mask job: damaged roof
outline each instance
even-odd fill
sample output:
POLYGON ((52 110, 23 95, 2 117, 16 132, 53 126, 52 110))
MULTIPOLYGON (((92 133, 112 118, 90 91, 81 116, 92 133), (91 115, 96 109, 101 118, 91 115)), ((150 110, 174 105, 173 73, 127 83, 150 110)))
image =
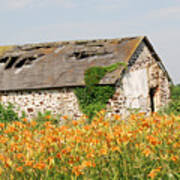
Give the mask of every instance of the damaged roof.
MULTIPOLYGON (((95 66, 107 66, 119 62, 128 62, 134 53, 136 49, 145 37, 134 37, 132 38, 115 39, 107 40, 108 39, 102 40, 74 41, 62 42, 48 43, 30 44, 19 46, 8 46, 0 47, 0 91, 32 89, 38 89, 79 86, 85 86, 84 77, 84 72, 89 68, 95 66)), ((120 68, 111 73, 107 74, 100 82, 100 84, 114 84, 119 77, 123 67, 120 68)))

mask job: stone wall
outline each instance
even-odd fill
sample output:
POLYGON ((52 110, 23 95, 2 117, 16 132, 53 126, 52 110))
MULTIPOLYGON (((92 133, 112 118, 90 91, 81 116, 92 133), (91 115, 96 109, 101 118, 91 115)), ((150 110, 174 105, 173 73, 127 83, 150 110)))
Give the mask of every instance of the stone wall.
POLYGON ((117 113, 120 114, 126 114, 133 110, 137 110, 148 113, 151 112, 151 104, 149 92, 150 88, 156 88, 156 92, 154 96, 155 110, 156 111, 161 107, 165 105, 169 102, 170 96, 170 87, 169 89, 170 84, 166 75, 160 67, 158 63, 152 55, 145 43, 141 43, 141 44, 134 55, 131 59, 128 66, 128 71, 124 72, 121 78, 118 82, 116 91, 113 97, 108 104, 108 108, 111 114, 117 113))
MULTIPOLYGON (((145 44, 142 42, 138 49, 131 59, 129 63, 128 70, 123 73, 116 86, 116 91, 112 99, 110 99, 107 106, 107 110, 111 113, 108 114, 126 114, 130 110, 135 109, 139 109, 142 111, 149 112, 151 111, 150 104, 149 90, 151 88, 158 87, 154 98, 155 104, 155 109, 158 110, 162 106, 168 103, 170 95, 169 82, 166 75, 160 68, 158 64, 153 57, 151 53, 145 44)), ((72 116, 73 118, 77 118, 82 115, 79 109, 77 99, 72 89, 68 88, 63 88, 56 90, 40 90, 22 91, 6 92, 0 94, 0 100, 3 104, 7 104, 9 102, 15 105, 17 111, 20 112, 20 110, 25 112, 31 117, 37 114, 37 112, 41 112, 50 111, 54 114, 59 114, 72 116)))
POLYGON ((29 117, 33 117, 33 116, 37 115, 37 112, 41 112, 50 111, 54 114, 59 114, 72 116, 73 118, 77 118, 83 114, 79 111, 77 99, 72 89, 62 88, 64 89, 54 90, 40 90, 22 91, 6 92, 0 95, 0 101, 4 103, 3 104, 7 105, 8 103, 9 102, 15 105, 16 110, 21 114, 20 110, 26 112, 29 117))

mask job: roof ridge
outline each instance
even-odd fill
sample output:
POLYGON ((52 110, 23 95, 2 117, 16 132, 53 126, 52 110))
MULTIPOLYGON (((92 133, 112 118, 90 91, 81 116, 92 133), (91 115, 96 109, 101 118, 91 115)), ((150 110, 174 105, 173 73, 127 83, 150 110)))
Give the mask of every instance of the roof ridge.
POLYGON ((105 41, 103 42, 108 41, 118 40, 133 39, 142 38, 142 37, 144 38, 145 36, 125 36, 121 38, 120 37, 118 38, 119 37, 115 38, 106 38, 90 39, 85 39, 73 40, 69 40, 55 41, 41 42, 27 43, 21 44, 17 45, 19 44, 14 44, 0 45, 0 47, 9 46, 19 47, 31 45, 33 46, 44 45, 57 44, 61 44, 65 43, 66 45, 66 43, 70 44, 81 42, 88 42, 101 41, 105 41))

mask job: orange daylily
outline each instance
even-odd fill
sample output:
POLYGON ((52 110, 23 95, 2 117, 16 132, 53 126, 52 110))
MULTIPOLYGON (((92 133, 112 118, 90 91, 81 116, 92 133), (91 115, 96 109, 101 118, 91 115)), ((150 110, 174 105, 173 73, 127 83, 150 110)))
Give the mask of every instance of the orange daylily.
POLYGON ((25 164, 25 166, 30 167, 33 165, 33 161, 26 161, 25 164))
POLYGON ((44 117, 49 120, 50 118, 51 120, 51 115, 48 115, 44 117))
POLYGON ((16 171, 21 172, 23 171, 23 167, 21 166, 17 168, 16 167, 16 171))
POLYGON ((36 163, 33 167, 36 169, 42 170, 43 169, 46 167, 46 164, 42 162, 38 162, 40 163, 36 163))
POLYGON ((177 156, 172 156, 171 159, 171 160, 175 162, 180 158, 177 156))
POLYGON ((148 177, 152 178, 153 180, 154 178, 157 174, 159 172, 161 172, 159 171, 163 168, 162 167, 158 167, 158 168, 151 170, 151 171, 148 175, 148 177))
POLYGON ((145 154, 146 158, 147 157, 151 154, 151 150, 147 148, 148 149, 144 149, 143 154, 145 154))
POLYGON ((148 138, 147 139, 152 145, 156 145, 161 143, 158 139, 158 138, 151 135, 150 135, 146 137, 148 138))
POLYGON ((82 169, 83 171, 83 167, 81 166, 74 166, 72 170, 73 173, 77 176, 84 174, 83 173, 82 169))
POLYGON ((0 128, 4 128, 5 124, 4 123, 0 123, 0 128))

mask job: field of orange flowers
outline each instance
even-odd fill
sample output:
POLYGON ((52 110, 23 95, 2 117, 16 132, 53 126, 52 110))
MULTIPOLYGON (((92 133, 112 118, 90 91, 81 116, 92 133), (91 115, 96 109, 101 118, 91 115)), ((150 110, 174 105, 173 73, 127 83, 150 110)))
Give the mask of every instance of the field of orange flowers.
POLYGON ((110 119, 105 118, 105 112, 101 111, 93 120, 90 125, 86 123, 86 117, 83 117, 77 121, 73 121, 64 125, 54 125, 51 121, 51 116, 46 117, 47 121, 43 123, 37 123, 35 120, 30 122, 25 118, 21 121, 11 123, 6 125, 2 123, 0 125, 0 179, 51 179, 93 179, 91 180, 100 179, 111 179, 115 180, 124 179, 180 179, 180 117, 172 115, 170 116, 161 116, 157 114, 147 117, 141 113, 135 115, 131 115, 127 120, 123 120, 117 115, 110 119))

